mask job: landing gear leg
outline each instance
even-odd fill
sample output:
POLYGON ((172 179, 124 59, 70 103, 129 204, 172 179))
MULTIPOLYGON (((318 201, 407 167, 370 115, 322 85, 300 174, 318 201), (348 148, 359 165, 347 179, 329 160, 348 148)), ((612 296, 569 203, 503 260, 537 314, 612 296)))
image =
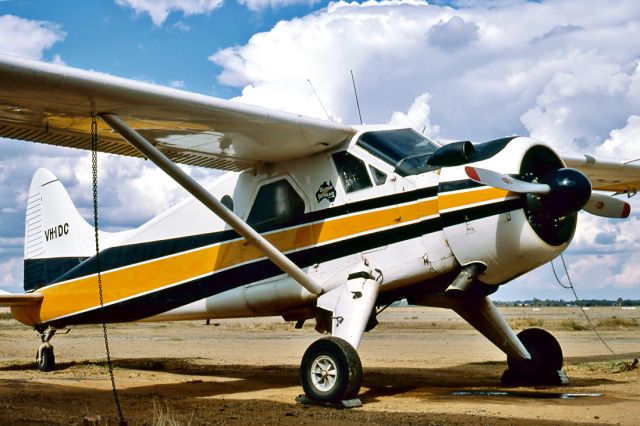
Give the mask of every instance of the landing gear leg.
POLYGON ((40 333, 42 343, 39 348, 36 355, 36 367, 39 371, 46 372, 52 371, 55 367, 55 357, 53 347, 50 343, 51 337, 52 339, 58 329, 49 326, 47 329, 40 333))
POLYGON ((353 270, 345 284, 338 287, 318 298, 318 308, 331 313, 330 325, 332 336, 319 339, 309 346, 302 359, 300 370, 301 381, 305 394, 297 399, 301 403, 337 404, 343 407, 355 407, 363 405, 357 397, 362 381, 362 364, 356 351, 374 308, 379 290, 380 283, 372 278, 368 265, 364 264, 353 270))
POLYGON ((561 369, 563 364, 563 355, 559 344, 553 336, 544 330, 535 328, 525 330, 516 335, 498 310, 488 297, 477 299, 461 300, 443 296, 436 296, 421 301, 429 306, 441 307, 452 309, 499 348, 507 354, 508 368, 502 376, 502 383, 512 385, 564 385, 569 383, 569 379, 561 369))

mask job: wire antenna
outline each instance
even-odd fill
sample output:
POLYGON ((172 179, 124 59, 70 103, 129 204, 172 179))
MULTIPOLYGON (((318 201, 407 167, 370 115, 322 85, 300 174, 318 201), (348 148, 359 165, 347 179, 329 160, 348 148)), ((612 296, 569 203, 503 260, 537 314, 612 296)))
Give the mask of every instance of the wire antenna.
POLYGON ((321 100, 321 99, 315 89, 310 79, 307 79, 318 101, 329 121, 333 121, 329 114, 328 113, 321 100))
POLYGON ((581 310, 584 316, 594 332, 601 342, 609 351, 613 355, 617 355, 600 335, 595 326, 588 315, 579 298, 574 287, 574 285, 569 275, 568 269, 562 252, 560 256, 562 263, 566 276, 568 284, 564 284, 558 275, 556 269, 554 265, 553 260, 551 260, 551 266, 555 277, 557 281, 560 286, 566 289, 571 289, 573 293, 575 298, 576 304, 581 310))
POLYGON ((358 112, 361 126, 363 124, 363 120, 362 118, 360 106, 357 92, 356 85, 353 72, 354 71, 350 70, 351 74, 352 82, 355 96, 358 112))

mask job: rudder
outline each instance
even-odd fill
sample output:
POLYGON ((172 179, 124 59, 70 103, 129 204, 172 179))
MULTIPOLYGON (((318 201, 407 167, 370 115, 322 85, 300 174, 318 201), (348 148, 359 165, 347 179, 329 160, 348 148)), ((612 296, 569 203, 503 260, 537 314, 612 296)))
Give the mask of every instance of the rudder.
POLYGON ((29 292, 37 289, 51 282, 89 257, 95 254, 94 228, 82 218, 62 184, 53 173, 48 170, 41 168, 36 171, 31 182, 27 204, 25 227, 24 271, 24 290, 29 292))

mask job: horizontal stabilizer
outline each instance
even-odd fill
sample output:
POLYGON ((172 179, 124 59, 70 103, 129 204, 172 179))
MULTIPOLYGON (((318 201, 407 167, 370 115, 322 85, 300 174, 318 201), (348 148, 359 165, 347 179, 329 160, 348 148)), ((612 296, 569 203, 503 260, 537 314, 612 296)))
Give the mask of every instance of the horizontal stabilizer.
POLYGON ((12 294, 2 293, 4 294, 0 294, 0 306, 23 306, 37 304, 41 302, 44 296, 39 293, 12 294))

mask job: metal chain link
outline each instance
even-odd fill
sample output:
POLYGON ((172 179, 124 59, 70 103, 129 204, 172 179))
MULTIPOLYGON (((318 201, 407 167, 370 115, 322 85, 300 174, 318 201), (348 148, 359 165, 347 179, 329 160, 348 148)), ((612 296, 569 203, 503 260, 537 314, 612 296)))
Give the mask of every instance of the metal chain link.
POLYGON ((92 99, 91 104, 92 108, 91 113, 91 151, 92 173, 93 209, 95 246, 96 254, 95 259, 101 312, 103 317, 102 325, 108 368, 115 402, 120 421, 119 425, 126 425, 127 423, 124 419, 120 403, 115 381, 108 340, 108 335, 104 310, 103 289, 102 284, 100 263, 99 248, 98 216, 98 143, 97 122, 94 103, 92 99))
MULTIPOLYGON (((572 288, 571 281, 568 282, 571 284, 567 285, 563 284, 562 280, 560 278, 557 273, 553 260, 551 260, 550 265, 551 263, 552 270, 558 284, 563 288, 567 289, 571 289, 572 288)), ((562 260, 564 264, 564 260, 562 256, 562 260)), ((565 272, 566 270, 566 264, 565 266, 565 272)), ((568 278, 568 274, 567 272, 567 276, 568 278)))

